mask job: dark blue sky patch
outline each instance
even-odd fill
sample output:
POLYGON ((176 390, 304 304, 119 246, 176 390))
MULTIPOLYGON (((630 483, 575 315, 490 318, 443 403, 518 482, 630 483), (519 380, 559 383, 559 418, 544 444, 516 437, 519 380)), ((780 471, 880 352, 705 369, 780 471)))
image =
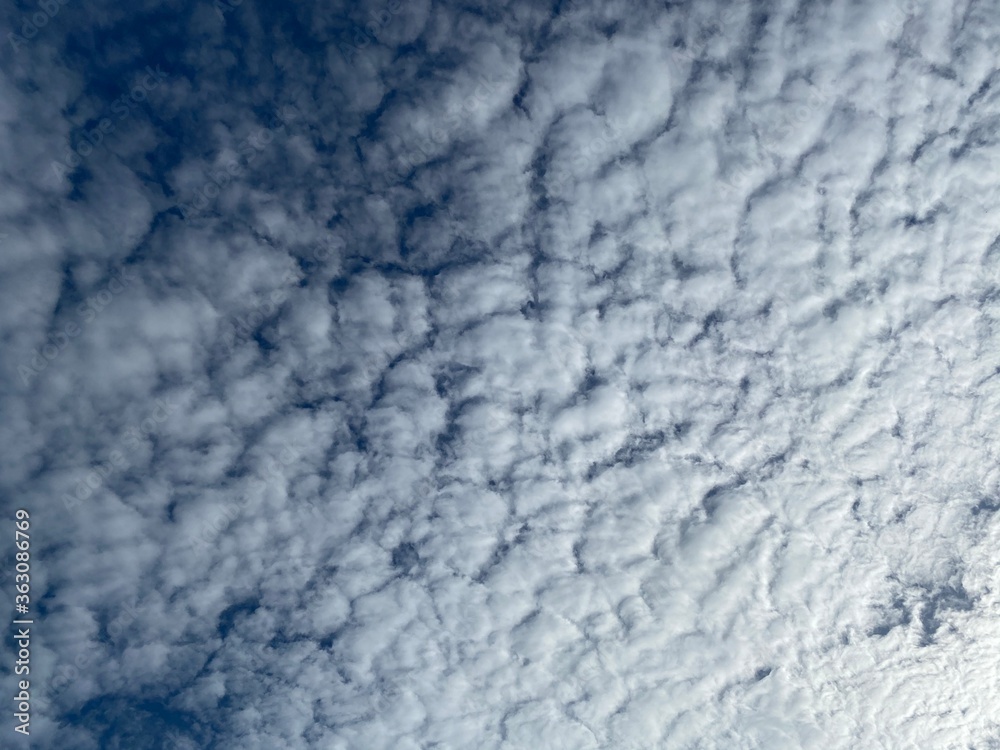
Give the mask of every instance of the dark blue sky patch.
POLYGON ((89 701, 67 717, 72 723, 93 731, 99 739, 100 747, 109 750, 162 750, 168 737, 191 739, 199 743, 199 747, 213 747, 211 731, 202 724, 194 714, 171 708, 169 701, 155 700, 136 700, 134 695, 107 694, 89 701))
POLYGON ((413 543, 407 542, 402 542, 393 549, 391 557, 393 567, 403 574, 409 574, 417 566, 420 561, 420 557, 417 548, 413 543))
POLYGON ((224 639, 231 633, 233 629, 239 626, 241 620, 247 616, 252 614, 257 610, 260 605, 260 600, 256 598, 251 598, 230 605, 219 615, 217 628, 219 637, 224 639))

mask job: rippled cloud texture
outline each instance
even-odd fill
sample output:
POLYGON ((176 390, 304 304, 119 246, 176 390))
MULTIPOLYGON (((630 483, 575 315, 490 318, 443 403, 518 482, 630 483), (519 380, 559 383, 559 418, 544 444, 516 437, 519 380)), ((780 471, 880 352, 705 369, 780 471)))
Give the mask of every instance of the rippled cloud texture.
POLYGON ((20 506, 33 513, 33 748, 379 749, 998 748, 1000 476, 996 461, 1000 379, 1000 112, 1000 13, 981 2, 615 3, 291 2, 66 3, 49 12, 9 2, 0 14, 0 301, 3 347, 0 472, 5 520, 20 506))

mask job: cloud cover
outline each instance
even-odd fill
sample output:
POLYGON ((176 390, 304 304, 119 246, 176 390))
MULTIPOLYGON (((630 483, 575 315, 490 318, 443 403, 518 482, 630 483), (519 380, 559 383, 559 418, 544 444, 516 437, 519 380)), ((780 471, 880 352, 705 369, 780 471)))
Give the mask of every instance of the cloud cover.
MULTIPOLYGON (((989 747, 996 746, 998 481, 993 434, 1000 383, 996 342, 1000 230, 994 185, 998 21, 987 5, 968 3, 514 3, 260 4, 65 4, 32 39, 0 49, 3 372, 0 471, 5 506, 30 508, 37 533, 33 587, 39 622, 34 742, 61 748, 608 748, 989 747), (130 115, 97 145, 89 136, 121 101, 130 115), (94 312, 53 359, 43 352, 85 309, 94 312), (132 280, 99 310, 92 304, 119 274, 132 280), (71 152, 85 158, 66 175, 51 166, 71 152)), ((16 32, 35 7, 8 6, 4 26, 16 32)))

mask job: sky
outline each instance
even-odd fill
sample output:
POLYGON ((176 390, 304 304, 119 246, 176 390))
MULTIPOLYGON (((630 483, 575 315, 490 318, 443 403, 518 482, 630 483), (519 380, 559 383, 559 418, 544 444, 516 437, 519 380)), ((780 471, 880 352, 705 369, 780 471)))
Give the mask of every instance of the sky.
MULTIPOLYGON (((20 735, 8 700, 0 746, 48 749, 616 750, 1000 748, 1000 580, 1000 471, 995 430, 1000 406, 1000 146, 1000 14, 977 0, 674 2, 340 2, 6 0, 0 3, 0 495, 3 596, 15 601, 15 511, 30 513, 31 737, 20 735)), ((16 696, 14 625, 0 653, 5 695, 16 696)))

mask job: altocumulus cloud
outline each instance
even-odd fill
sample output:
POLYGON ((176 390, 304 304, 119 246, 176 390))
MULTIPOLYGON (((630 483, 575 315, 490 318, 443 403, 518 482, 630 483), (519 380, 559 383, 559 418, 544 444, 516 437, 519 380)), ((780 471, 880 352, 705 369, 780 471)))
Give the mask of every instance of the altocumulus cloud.
POLYGON ((7 7, 3 27, 25 38, 0 49, 2 367, 0 481, 6 519, 20 506, 32 514, 33 746, 69 748, 595 749, 992 747, 997 741, 1000 485, 994 437, 1000 394, 1000 192, 993 186, 1000 18, 986 6, 943 3, 526 3, 138 3, 7 7), (116 105, 129 111, 127 127, 101 130, 116 105), (21 30, 39 12, 47 19, 30 40, 21 30), (53 159, 68 166, 63 180, 51 180, 53 159), (93 150, 68 164, 85 135, 93 150))

